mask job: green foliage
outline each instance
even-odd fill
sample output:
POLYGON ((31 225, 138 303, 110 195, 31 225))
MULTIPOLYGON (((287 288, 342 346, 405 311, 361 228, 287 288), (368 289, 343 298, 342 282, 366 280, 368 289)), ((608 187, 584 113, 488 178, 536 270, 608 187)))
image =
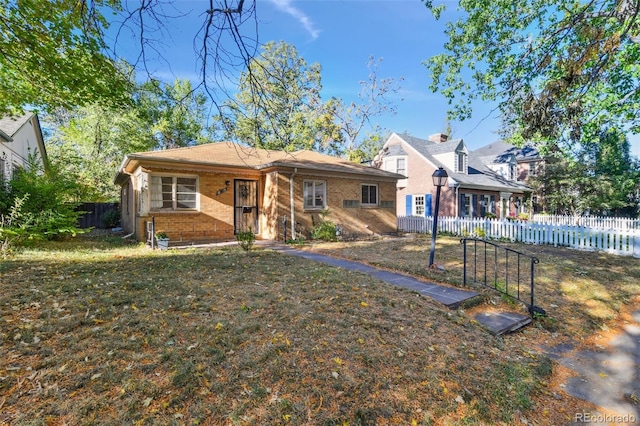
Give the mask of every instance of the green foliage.
POLYGON ((48 156, 63 167, 66 174, 74 176, 78 183, 76 199, 83 202, 101 202, 117 200, 119 196, 118 188, 113 184, 114 174, 126 154, 160 148, 173 148, 202 142, 209 139, 204 110, 204 94, 193 91, 188 81, 176 80, 173 85, 148 82, 140 85, 130 95, 136 102, 124 109, 106 108, 96 104, 86 106, 69 111, 60 109, 46 117, 46 121, 55 126, 47 142, 48 156))
MULTIPOLYGON (((635 3, 603 0, 581 2, 570 0, 515 0, 493 2, 490 7, 484 1, 461 1, 456 18, 447 23, 445 52, 429 59, 426 64, 432 74, 432 89, 443 94, 451 102, 450 117, 459 120, 469 119, 474 101, 497 102, 505 123, 505 134, 514 142, 531 140, 546 141, 553 145, 562 140, 581 143, 598 140, 599 131, 608 126, 640 133, 640 118, 638 80, 640 76, 640 48, 636 37, 640 31, 640 24, 635 3)), ((422 0, 437 18, 446 17, 443 6, 434 6, 432 0, 422 0)))
POLYGON ((157 239, 163 239, 161 240, 167 239, 169 238, 167 233, 164 231, 159 231, 155 233, 156 240, 157 239))
POLYGON ((337 229, 335 224, 327 219, 326 217, 330 214, 330 210, 325 210, 320 213, 319 221, 312 217, 314 227, 311 233, 311 238, 315 240, 330 241, 337 241, 337 229))
POLYGON ((242 231, 237 231, 236 238, 240 246, 245 252, 249 252, 252 248, 255 242, 255 235, 250 226, 249 229, 242 231))
POLYGON ((598 143, 584 144, 574 156, 569 157, 565 154, 557 151, 545 158, 545 165, 542 173, 531 179, 530 183, 537 192, 543 194, 542 200, 544 210, 556 214, 581 215, 587 213, 594 215, 611 215, 637 217, 640 189, 640 163, 630 155, 628 140, 616 131, 604 131, 598 143))
POLYGON ((51 109, 91 104, 98 102, 111 105, 130 103, 127 95, 129 82, 118 65, 105 55, 106 49, 102 37, 108 25, 101 11, 110 8, 117 8, 120 3, 114 0, 100 0, 92 2, 56 1, 26 1, 0 0, 0 89, 0 113, 14 112, 27 105, 33 108, 51 109))
POLYGON ((486 237, 486 232, 483 228, 479 227, 476 227, 475 231, 474 229, 474 236, 481 239, 486 237))
POLYGON ((115 209, 108 211, 102 215, 101 219, 102 223, 105 228, 114 228, 120 225, 121 216, 119 209, 115 209))
POLYGON ((17 169, 8 184, 2 186, 0 196, 0 218, 1 224, 0 239, 4 247, 22 245, 32 240, 61 238, 67 236, 73 236, 82 231, 77 228, 78 219, 84 213, 76 210, 76 204, 71 202, 76 184, 70 177, 61 172, 55 164, 49 165, 46 175, 32 157, 28 164, 28 169, 17 169))
POLYGON ((321 66, 317 63, 309 65, 298 53, 295 47, 286 43, 268 42, 263 48, 261 55, 250 62, 248 70, 243 73, 235 100, 228 100, 224 105, 227 115, 219 121, 225 138, 249 144, 254 147, 289 151, 308 149, 330 153, 339 153, 341 140, 339 128, 335 125, 331 111, 320 99, 321 82, 321 66))

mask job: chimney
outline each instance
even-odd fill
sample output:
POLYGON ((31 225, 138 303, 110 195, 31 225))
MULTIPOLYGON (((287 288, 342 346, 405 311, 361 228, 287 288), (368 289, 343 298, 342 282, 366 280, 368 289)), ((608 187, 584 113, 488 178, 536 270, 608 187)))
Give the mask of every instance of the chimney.
POLYGON ((443 133, 437 133, 429 136, 428 139, 429 141, 437 143, 442 143, 448 141, 449 136, 443 133))

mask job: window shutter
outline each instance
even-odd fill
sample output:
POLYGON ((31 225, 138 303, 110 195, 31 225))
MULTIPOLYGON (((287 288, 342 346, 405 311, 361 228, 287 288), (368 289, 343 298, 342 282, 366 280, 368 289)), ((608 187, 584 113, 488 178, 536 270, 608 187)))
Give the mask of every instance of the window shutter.
POLYGON ((486 201, 486 197, 485 195, 481 195, 480 198, 480 216, 483 217, 485 216, 486 212, 486 205, 485 207, 486 201))
POLYGON ((458 216, 460 217, 464 217, 465 207, 465 195, 464 193, 460 193, 459 196, 459 203, 458 216))
POLYGON ((479 195, 476 194, 472 195, 471 213, 471 217, 478 217, 478 207, 477 209, 478 203, 478 196, 479 195))
POLYGON ((427 216, 428 217, 433 215, 432 208, 432 194, 425 194, 425 216, 427 216))
POLYGON ((406 195, 406 216, 411 216, 412 214, 412 195, 406 195))

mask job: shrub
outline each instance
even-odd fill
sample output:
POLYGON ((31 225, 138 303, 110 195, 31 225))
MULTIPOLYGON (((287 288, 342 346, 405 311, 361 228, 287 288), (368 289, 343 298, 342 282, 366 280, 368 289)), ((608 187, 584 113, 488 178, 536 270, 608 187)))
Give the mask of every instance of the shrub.
POLYGON ((318 222, 313 218, 314 228, 311 234, 311 238, 324 241, 337 241, 337 230, 336 225, 332 222, 326 219, 326 216, 330 214, 330 210, 325 210, 320 213, 320 218, 318 222))
POLYGON ((490 212, 486 212, 484 215, 485 218, 490 219, 495 219, 497 217, 496 214, 490 212))
POLYGON ((529 219, 529 214, 527 213, 519 213, 517 217, 519 219, 517 220, 528 221, 529 219))
POLYGON ((486 232, 483 228, 479 227, 476 227, 474 231, 474 236, 478 238, 485 238, 486 236, 486 232))
POLYGON ((75 211, 77 204, 70 202, 74 188, 74 184, 72 178, 57 172, 56 168, 52 166, 46 173, 31 158, 28 170, 21 168, 15 171, 11 180, 0 185, 0 214, 1 228, 0 243, 5 256, 11 246, 23 245, 34 240, 61 238, 67 236, 74 236, 82 231, 77 228, 78 219, 84 212, 75 211))
POLYGON ((117 208, 104 213, 101 218, 101 222, 105 228, 114 228, 120 225, 121 215, 120 217, 120 212, 117 208))
POLYGON ((243 250, 247 252, 251 250, 255 242, 255 235, 250 226, 249 229, 245 231, 240 231, 236 234, 236 238, 240 246, 243 250))

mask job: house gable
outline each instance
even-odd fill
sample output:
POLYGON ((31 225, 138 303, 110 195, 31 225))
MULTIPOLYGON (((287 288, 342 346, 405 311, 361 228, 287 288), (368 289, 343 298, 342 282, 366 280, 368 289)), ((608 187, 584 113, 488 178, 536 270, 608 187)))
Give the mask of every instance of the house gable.
POLYGON ((0 118, 0 159, 5 176, 8 178, 11 171, 17 167, 27 167, 31 157, 35 158, 42 165, 47 168, 47 160, 46 151, 38 116, 29 112, 21 116, 7 116, 0 118))

